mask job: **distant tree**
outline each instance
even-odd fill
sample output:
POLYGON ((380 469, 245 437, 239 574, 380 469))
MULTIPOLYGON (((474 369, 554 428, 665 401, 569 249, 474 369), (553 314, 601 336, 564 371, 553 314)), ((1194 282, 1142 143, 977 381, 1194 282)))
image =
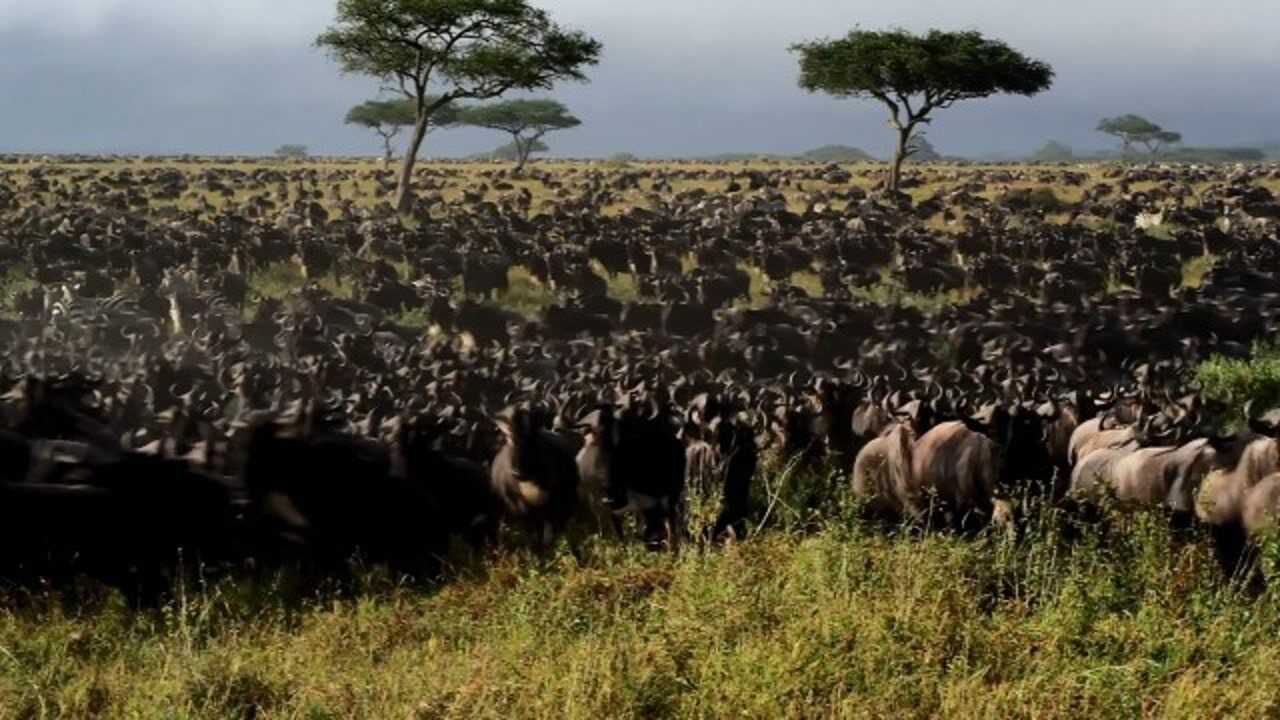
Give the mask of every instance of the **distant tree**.
POLYGON ((1120 116, 1102 119, 1097 126, 1097 131, 1120 139, 1125 153, 1131 152, 1133 144, 1141 145, 1153 156, 1166 146, 1181 142, 1182 138, 1180 133, 1169 131, 1141 116, 1134 114, 1127 114, 1120 116))
POLYGON ((828 163, 833 162, 862 162, 876 160, 871 155, 859 148, 843 145, 825 145, 805 152, 799 157, 807 161, 828 163))
MULTIPOLYGON (((345 119, 346 124, 358 125, 372 130, 382 139, 384 148, 384 167, 389 167, 393 159, 393 139, 406 127, 413 127, 416 121, 416 108, 413 101, 406 99, 394 99, 390 100, 370 100, 353 107, 348 112, 345 119)), ((450 103, 439 108, 430 119, 428 130, 450 126, 456 123, 458 108, 456 104, 450 103)))
POLYGON ((1258 148, 1238 147, 1194 147, 1180 146, 1166 151, 1160 157, 1175 162, 1197 163, 1258 162, 1266 160, 1267 156, 1264 150, 1258 148))
POLYGON ((923 132, 914 135, 910 142, 908 150, 908 157, 914 161, 927 162, 933 162, 942 160, 943 156, 938 152, 927 139, 923 132))
POLYGON ((931 113, 961 100, 981 98, 1000 93, 1032 96, 1050 87, 1055 73, 1047 63, 1030 59, 1000 41, 986 38, 977 31, 951 32, 933 30, 918 36, 905 30, 869 31, 855 29, 843 38, 795 44, 790 49, 800 56, 800 86, 811 92, 824 92, 838 97, 877 99, 890 110, 889 125, 898 132, 897 148, 891 166, 889 189, 898 190, 902 164, 912 152, 911 141, 920 125, 931 123, 931 113))
POLYGON ((308 147, 306 145, 292 144, 287 144, 279 146, 274 152, 274 155, 282 159, 289 160, 300 160, 309 157, 308 147))
POLYGON ((518 145, 514 142, 505 144, 488 153, 485 153, 482 157, 489 159, 508 161, 518 161, 522 153, 526 155, 536 153, 544 153, 550 150, 549 146, 540 140, 535 140, 529 145, 522 147, 518 145))
POLYGON ((1049 140, 1042 146, 1032 153, 1029 159, 1038 162, 1067 162, 1075 159, 1075 154, 1073 149, 1069 146, 1063 143, 1053 140, 1049 140))
POLYGON ((337 22, 317 38, 316 45, 326 49, 346 72, 375 76, 414 103, 415 121, 399 175, 396 204, 401 213, 412 208, 412 174, 416 157, 435 114, 448 104, 461 99, 490 100, 512 90, 550 89, 558 80, 584 80, 583 67, 596 64, 602 49, 600 43, 580 32, 566 30, 553 23, 547 13, 523 0, 337 0, 337 22), (441 87, 441 93, 431 94, 433 84, 441 87))
POLYGON ((512 144, 516 150, 516 172, 522 170, 528 159, 531 148, 547 134, 552 131, 571 128, 580 125, 581 121, 572 115, 563 104, 551 99, 522 99, 471 107, 461 112, 458 119, 461 124, 507 132, 513 137, 512 144))

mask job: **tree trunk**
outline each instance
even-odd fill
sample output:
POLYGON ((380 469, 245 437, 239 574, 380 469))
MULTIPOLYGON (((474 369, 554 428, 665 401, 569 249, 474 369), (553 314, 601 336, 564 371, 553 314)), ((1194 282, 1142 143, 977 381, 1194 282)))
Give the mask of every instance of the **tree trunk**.
POLYGON ((528 143, 522 142, 519 136, 515 134, 514 140, 517 156, 517 164, 514 170, 515 174, 520 174, 526 163, 532 143, 528 143))
POLYGON ((898 192, 900 184, 902 167, 907 157, 909 143, 912 135, 913 127, 909 125, 899 130, 899 136, 898 143, 892 163, 889 181, 889 191, 894 192, 898 192))
POLYGON ((418 119, 407 147, 401 165, 398 181, 396 203, 397 210, 401 215, 408 214, 412 209, 414 199, 412 185, 413 171, 416 158, 427 132, 428 117, 424 115, 418 119))
POLYGON ((392 136, 384 136, 384 170, 389 169, 393 160, 392 136))

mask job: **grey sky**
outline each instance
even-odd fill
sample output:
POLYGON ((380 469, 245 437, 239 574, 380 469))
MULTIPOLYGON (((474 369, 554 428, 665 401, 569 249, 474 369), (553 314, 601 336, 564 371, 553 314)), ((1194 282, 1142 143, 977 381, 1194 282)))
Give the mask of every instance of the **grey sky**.
MULTIPOLYGON (((796 40, 842 34, 851 27, 978 28, 1056 66, 1055 89, 1034 99, 1000 98, 959 105, 938 115, 929 137, 940 150, 961 153, 1026 150, 1052 137, 1083 147, 1101 147, 1107 140, 1091 131, 1099 116, 1133 111, 1184 133, 1188 143, 1245 143, 1280 138, 1280 17, 1280 2, 1269 0, 808 0, 653 0, 625 4, 612 0, 534 0, 565 25, 587 31, 605 43, 605 56, 586 85, 566 84, 554 91, 585 121, 583 127, 547 138, 556 155, 600 155, 626 150, 645 155, 689 155, 733 151, 794 152, 829 143, 847 143, 883 154, 891 141, 879 105, 803 94, 796 86, 796 63, 785 47, 796 40)), ((0 0, 0 151, 263 153, 285 142, 307 143, 316 153, 375 153, 377 138, 341 124, 346 108, 376 93, 376 80, 346 76, 310 42, 332 20, 333 0, 0 0)), ((445 131, 428 138, 425 155, 457 155, 488 149, 505 140, 492 132, 445 131)))

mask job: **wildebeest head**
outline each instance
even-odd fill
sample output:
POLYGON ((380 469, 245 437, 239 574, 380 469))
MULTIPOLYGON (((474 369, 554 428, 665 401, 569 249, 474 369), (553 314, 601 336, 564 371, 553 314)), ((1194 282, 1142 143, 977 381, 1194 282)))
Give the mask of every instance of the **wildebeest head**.
POLYGON ((976 416, 961 418, 965 425, 970 431, 984 435, 999 448, 1001 463, 999 482, 1007 489, 1019 481, 1030 480, 1047 480, 1052 474, 1052 463, 1045 442, 1045 418, 1035 410, 1020 404, 1013 405, 1011 409, 1001 404, 985 406, 976 416))

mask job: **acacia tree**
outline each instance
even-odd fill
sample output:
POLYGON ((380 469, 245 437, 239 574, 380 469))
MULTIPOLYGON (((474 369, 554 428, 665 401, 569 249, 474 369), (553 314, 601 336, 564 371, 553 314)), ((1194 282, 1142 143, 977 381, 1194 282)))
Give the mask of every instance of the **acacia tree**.
POLYGON ((538 143, 548 132, 580 126, 581 121, 572 115, 564 105, 552 99, 523 99, 502 102, 490 105, 475 106, 460 112, 459 119, 460 124, 503 131, 512 135, 512 145, 516 152, 516 172, 521 171, 538 143))
MULTIPOLYGON (((507 143, 497 148, 490 152, 479 155, 480 158, 507 161, 518 161, 522 150, 514 143, 507 143)), ((528 154, 549 152, 550 148, 540 140, 536 140, 527 148, 522 151, 528 154)))
POLYGON ((346 72, 375 76, 414 103, 415 121, 400 171, 396 204, 402 214, 412 208, 412 168, 433 116, 449 103, 462 99, 490 100, 512 90, 549 89, 558 80, 584 80, 583 67, 597 64, 602 45, 581 32, 562 29, 543 10, 530 6, 526 0, 337 0, 337 22, 317 38, 316 45, 327 50, 346 72), (439 86, 440 91, 433 95, 429 89, 439 86))
POLYGON ((1128 114, 1111 118, 1105 118, 1100 121, 1096 129, 1100 132, 1120 139, 1125 153, 1131 152, 1133 144, 1139 144, 1145 147, 1150 154, 1154 155, 1167 145, 1181 142, 1182 138, 1180 133, 1167 130, 1143 117, 1135 114, 1128 114))
POLYGON ((1032 96, 1050 87, 1055 73, 1047 63, 1025 57, 1003 42, 986 38, 977 31, 952 32, 932 30, 921 36, 904 30, 870 31, 855 29, 844 38, 819 40, 792 45, 791 50, 799 55, 800 86, 810 92, 823 92, 842 98, 865 98, 878 100, 890 110, 889 125, 897 131, 898 139, 889 177, 889 190, 898 190, 902 164, 912 153, 912 140, 919 126, 930 124, 933 111, 944 109, 961 100, 981 98, 1000 93, 1032 96))
MULTIPOLYGON (((393 159, 393 141, 404 127, 413 127, 416 122, 416 104, 407 98, 386 100, 370 100, 353 107, 347 113, 344 123, 358 125, 372 130, 383 140, 384 154, 384 167, 389 167, 393 159)), ((440 107, 429 119, 428 132, 432 129, 446 127, 456 124, 458 115, 458 107, 451 103, 440 107)))
POLYGON ((923 132, 917 132, 910 140, 906 155, 915 161, 928 162, 940 161, 944 158, 927 139, 923 132))
POLYGON ((1074 150, 1069 146, 1064 143, 1049 139, 1046 143, 1032 153, 1029 159, 1038 162, 1064 162, 1074 160, 1075 158, 1074 150))
POLYGON ((286 144, 278 147, 273 153, 278 157, 285 160, 302 160, 310 156, 307 145, 293 144, 286 144))

